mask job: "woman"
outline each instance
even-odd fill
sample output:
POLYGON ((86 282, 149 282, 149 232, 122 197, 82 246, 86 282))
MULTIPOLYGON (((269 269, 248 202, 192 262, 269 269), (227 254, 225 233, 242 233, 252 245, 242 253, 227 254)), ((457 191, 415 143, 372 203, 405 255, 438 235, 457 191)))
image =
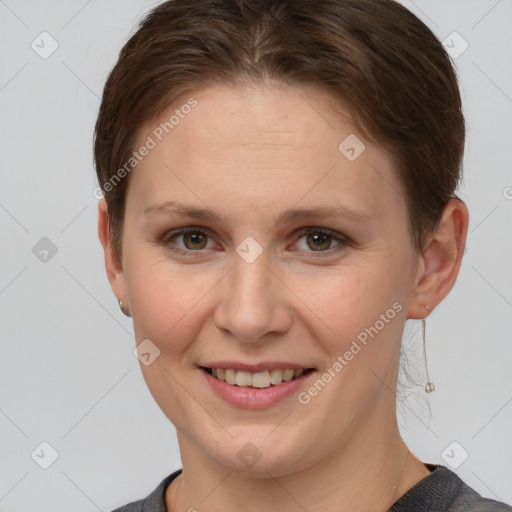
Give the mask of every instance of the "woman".
POLYGON ((464 143, 464 122, 455 72, 441 44, 424 24, 399 4, 386 0, 267 0, 173 0, 155 8, 124 47, 105 87, 96 128, 95 155, 98 178, 105 197, 99 204, 99 229, 109 281, 124 313, 132 316, 141 369, 153 397, 177 429, 183 469, 167 477, 147 498, 117 511, 263 510, 460 511, 512 510, 508 505, 481 497, 446 467, 420 462, 401 439, 395 415, 395 394, 402 336, 406 319, 424 319, 447 295, 457 279, 467 234, 468 210, 456 195, 464 143))

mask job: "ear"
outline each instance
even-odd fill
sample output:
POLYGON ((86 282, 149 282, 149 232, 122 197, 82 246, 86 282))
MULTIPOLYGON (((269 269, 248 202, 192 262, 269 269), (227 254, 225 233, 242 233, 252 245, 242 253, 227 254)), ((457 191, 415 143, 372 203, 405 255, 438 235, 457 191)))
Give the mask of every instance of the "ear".
POLYGON ((122 263, 114 251, 111 243, 108 212, 108 207, 105 199, 101 199, 98 204, 98 235, 104 251, 104 258, 107 277, 116 298, 123 301, 123 306, 129 311, 129 305, 125 296, 125 281, 122 263))
POLYGON ((411 299, 408 304, 407 311, 407 318, 418 319, 426 317, 447 295, 455 284, 462 260, 466 241, 469 218, 468 209, 463 201, 455 198, 450 200, 443 212, 442 218, 437 229, 427 237, 423 250, 419 258, 416 286, 410 295, 411 299))

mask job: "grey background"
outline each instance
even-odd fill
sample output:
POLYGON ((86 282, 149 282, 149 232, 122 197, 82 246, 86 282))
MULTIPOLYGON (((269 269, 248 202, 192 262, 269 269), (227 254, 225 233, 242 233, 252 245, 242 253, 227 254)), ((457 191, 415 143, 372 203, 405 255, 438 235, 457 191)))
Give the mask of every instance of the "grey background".
MULTIPOLYGON (((0 70, 1 168, 0 209, 2 252, 0 276, 1 352, 0 367, 0 511, 15 512, 69 510, 78 512, 107 511, 150 492, 164 476, 181 466, 174 429, 152 400, 132 351, 134 347, 131 322, 121 314, 106 279, 101 249, 96 232, 97 213, 91 148, 93 127, 105 78, 135 23, 155 2, 116 0, 42 1, 0 0, 1 65, 0 70), (58 49, 45 60, 31 48, 32 41, 42 46, 40 34, 45 30, 58 42, 58 49), (39 443, 48 442, 59 456, 46 470, 39 465, 51 462, 51 449, 39 443), (47 237, 58 252, 42 252, 48 245, 47 237)), ((512 63, 511 0, 404 1, 443 41, 455 31, 461 34, 447 39, 456 54, 469 45, 455 60, 459 72, 468 127, 468 148, 465 161, 465 183, 459 194, 469 205, 471 216, 467 250, 459 278, 451 294, 427 319, 427 340, 430 374, 438 389, 428 399, 420 386, 409 388, 407 398, 399 408, 401 432, 414 453, 424 461, 456 465, 467 451, 468 457, 455 471, 469 484, 486 496, 512 503, 512 444, 510 436, 512 422, 511 341, 512 314, 511 227, 512 209, 511 136, 512 102, 512 63)), ((418 382, 424 382, 419 322, 408 321, 404 343, 417 353, 418 382)), ((52 42, 47 38, 44 47, 47 52, 52 42)))

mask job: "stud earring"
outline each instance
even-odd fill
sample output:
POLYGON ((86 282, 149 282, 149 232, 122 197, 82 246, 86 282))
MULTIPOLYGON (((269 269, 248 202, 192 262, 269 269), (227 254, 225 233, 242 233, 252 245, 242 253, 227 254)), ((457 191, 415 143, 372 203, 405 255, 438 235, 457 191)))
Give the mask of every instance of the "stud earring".
MULTIPOLYGON (((421 318, 422 328, 423 350, 424 354, 425 366, 426 368, 427 382, 425 386, 425 390, 428 394, 435 390, 435 385, 431 381, 429 375, 427 358, 426 349, 426 323, 424 317, 422 320, 421 318)), ((425 309, 430 310, 430 307, 427 305, 425 305, 425 309)))
POLYGON ((119 300, 119 305, 120 309, 124 315, 129 317, 131 316, 129 312, 127 311, 122 302, 122 300, 119 300))

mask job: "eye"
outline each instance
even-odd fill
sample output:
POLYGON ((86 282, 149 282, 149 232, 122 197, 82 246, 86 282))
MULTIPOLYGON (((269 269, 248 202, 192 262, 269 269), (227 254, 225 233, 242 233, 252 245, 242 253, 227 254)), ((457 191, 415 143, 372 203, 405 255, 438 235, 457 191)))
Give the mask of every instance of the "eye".
POLYGON ((201 230, 196 227, 187 227, 176 231, 165 233, 161 239, 161 243, 173 250, 180 253, 195 252, 210 248, 208 244, 210 237, 206 232, 201 230))
POLYGON ((328 252, 344 245, 348 242, 348 239, 342 235, 328 229, 312 227, 309 227, 304 229, 299 233, 300 237, 296 245, 300 251, 311 252, 328 252), (304 239, 303 243, 300 242, 304 239))

